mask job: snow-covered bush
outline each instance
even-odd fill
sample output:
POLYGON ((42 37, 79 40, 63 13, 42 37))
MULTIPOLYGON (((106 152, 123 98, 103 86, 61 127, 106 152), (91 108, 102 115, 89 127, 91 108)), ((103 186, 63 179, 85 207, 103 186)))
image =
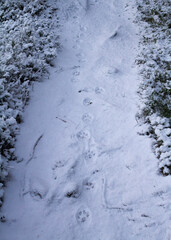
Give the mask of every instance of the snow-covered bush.
POLYGON ((29 99, 29 92, 33 81, 40 80, 41 76, 48 73, 48 66, 53 64, 53 60, 57 53, 57 49, 59 45, 58 40, 58 35, 57 31, 58 23, 56 0, 51 1, 47 0, 1 0, 0 3, 0 79, 0 199, 2 200, 3 193, 2 189, 7 173, 7 162, 10 160, 15 160, 14 150, 16 133, 18 135, 19 128, 18 124, 22 122, 22 112, 29 99))
POLYGON ((0 154, 0 181, 1 179, 0 184, 0 206, 1 208, 3 196, 4 194, 3 183, 4 183, 6 178, 8 174, 7 169, 7 159, 3 158, 0 154))
POLYGON ((171 6, 169 0, 137 0, 138 20, 141 26, 141 53, 137 61, 140 67, 140 72, 143 79, 140 88, 139 93, 141 97, 142 103, 141 109, 138 117, 143 120, 143 123, 147 124, 148 128, 146 134, 150 136, 154 139, 154 151, 159 161, 160 172, 166 175, 171 174, 171 141, 169 141, 171 138, 171 83, 171 73, 170 69, 171 63, 171 52, 169 47, 171 32, 171 6))

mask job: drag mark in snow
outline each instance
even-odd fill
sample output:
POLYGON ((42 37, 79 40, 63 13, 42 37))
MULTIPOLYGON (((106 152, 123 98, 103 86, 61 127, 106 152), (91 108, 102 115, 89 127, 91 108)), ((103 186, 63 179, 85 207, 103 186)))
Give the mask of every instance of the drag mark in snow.
POLYGON ((122 146, 118 147, 105 150, 101 152, 100 151, 99 157, 106 154, 107 155, 113 154, 117 151, 121 150, 122 148, 122 146))
POLYGON ((33 200, 37 201, 41 200, 45 198, 48 192, 48 187, 46 183, 45 183, 43 179, 38 178, 30 179, 32 178, 28 179, 27 178, 27 182, 25 182, 25 186, 23 188, 22 196, 25 196, 29 194, 29 195, 33 200))
POLYGON ((61 196, 57 193, 57 189, 54 189, 56 190, 48 194, 46 202, 46 206, 45 209, 47 212, 46 214, 48 215, 53 212, 54 212, 54 211, 62 202, 64 198, 64 195, 63 197, 61 196))
POLYGON ((117 210, 127 212, 132 212, 133 210, 132 208, 128 208, 126 204, 124 205, 123 203, 123 206, 111 206, 107 201, 106 197, 106 193, 107 185, 105 177, 103 178, 102 179, 102 206, 107 209, 110 210, 117 210))

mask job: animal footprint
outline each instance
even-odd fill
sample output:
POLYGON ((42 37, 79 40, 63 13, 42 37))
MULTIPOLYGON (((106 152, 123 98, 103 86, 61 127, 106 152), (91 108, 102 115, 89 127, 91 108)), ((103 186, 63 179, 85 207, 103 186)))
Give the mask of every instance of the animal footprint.
POLYGON ((120 71, 116 68, 110 68, 107 73, 110 75, 112 75, 118 73, 120 71))
POLYGON ((86 123, 90 123, 93 119, 93 116, 91 114, 87 113, 85 113, 84 115, 83 113, 82 120, 82 121, 86 123))
POLYGON ((79 53, 75 55, 77 56, 77 57, 81 59, 84 59, 85 55, 84 53, 79 53))
POLYGON ((90 218, 90 211, 89 210, 84 208, 80 208, 77 212, 76 215, 76 219, 78 223, 83 224, 81 223, 86 223, 90 218))
POLYGON ((76 71, 74 72, 73 73, 74 76, 79 76, 80 74, 80 72, 76 71))
POLYGON ((90 98, 86 98, 83 100, 83 104, 86 106, 91 105, 93 103, 91 99, 90 98))
POLYGON ((80 31, 84 32, 87 31, 87 27, 83 26, 80 25, 80 31))
POLYGON ((81 67, 79 65, 75 65, 71 68, 74 69, 79 69, 81 67))
POLYGON ((80 81, 79 80, 79 79, 74 77, 72 79, 71 77, 71 82, 75 83, 80 81))
POLYGON ((41 192, 36 189, 34 189, 30 191, 30 195, 33 199, 37 201, 38 200, 44 199, 43 198, 43 196, 41 192))
POLYGON ((83 156, 86 162, 91 162, 95 159, 96 155, 97 155, 95 150, 90 150, 86 151, 83 155, 83 156))
MULTIPOLYGON (((78 62, 81 63, 85 62, 85 54, 84 53, 80 53, 80 50, 79 53, 76 54, 77 59, 78 57, 78 62)), ((79 39, 79 44, 81 42, 79 39)))
POLYGON ((87 130, 81 130, 81 131, 77 133, 77 138, 81 140, 88 139, 90 138, 90 132, 87 130))
POLYGON ((81 193, 80 188, 79 186, 73 183, 69 183, 65 188, 64 190, 65 194, 66 197, 69 198, 75 198, 75 199, 79 197, 81 193))
POLYGON ((57 160, 52 168, 53 173, 53 177, 56 181, 57 177, 57 169, 60 168, 64 167, 66 164, 66 162, 69 160, 58 160, 58 162, 57 160))
POLYGON ((146 228, 153 227, 157 224, 154 222, 150 223, 144 225, 146 228))
POLYGON ((102 94, 104 91, 105 90, 101 87, 96 87, 95 89, 95 93, 98 94, 102 94))
POLYGON ((89 180, 87 179, 83 181, 83 185, 86 190, 89 190, 94 189, 94 183, 93 183, 89 180))
POLYGON ((53 170, 57 169, 55 168, 60 168, 65 166, 65 162, 61 160, 58 161, 57 160, 52 169, 53 170))
POLYGON ((80 47, 77 45, 73 45, 73 49, 78 49, 80 47))
POLYGON ((35 181, 31 180, 30 181, 29 186, 29 190, 24 193, 25 196, 28 192, 29 193, 33 200, 37 201, 41 200, 45 198, 48 192, 48 188, 46 184, 43 180, 39 179, 36 178, 36 179, 33 180, 35 181))

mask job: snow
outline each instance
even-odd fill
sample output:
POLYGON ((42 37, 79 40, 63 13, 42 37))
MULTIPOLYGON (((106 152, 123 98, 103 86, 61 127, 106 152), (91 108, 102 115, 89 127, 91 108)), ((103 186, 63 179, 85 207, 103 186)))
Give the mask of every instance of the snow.
POLYGON ((171 239, 171 197, 170 176, 165 178, 157 174, 157 161, 151 149, 150 138, 136 134, 142 129, 138 125, 135 117, 137 110, 138 97, 136 92, 138 87, 138 69, 134 63, 138 49, 138 29, 133 21, 136 9, 135 2, 126 0, 120 1, 91 0, 87 1, 58 0, 61 36, 59 41, 63 44, 63 48, 51 70, 49 79, 34 84, 30 102, 24 114, 24 121, 21 125, 20 134, 17 138, 16 147, 16 154, 21 161, 10 163, 10 180, 7 185, 2 213, 6 219, 0 224, 1 240, 29 240, 34 239, 49 240, 107 240, 138 240, 142 239, 151 240, 166 240, 171 239))

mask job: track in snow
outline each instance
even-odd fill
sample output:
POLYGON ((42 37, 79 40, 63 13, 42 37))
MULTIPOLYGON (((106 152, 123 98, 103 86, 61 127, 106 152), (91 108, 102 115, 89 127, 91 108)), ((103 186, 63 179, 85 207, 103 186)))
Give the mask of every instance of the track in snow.
POLYGON ((3 211, 7 219, 6 223, 1 224, 2 240, 28 240, 32 239, 51 240, 114 240, 138 240, 142 239, 151 240, 169 240, 171 236, 169 208, 171 207, 169 200, 169 178, 165 179, 156 175, 155 159, 151 151, 149 140, 138 135, 138 128, 135 118, 137 97, 136 92, 138 81, 137 70, 134 64, 137 53, 138 44, 137 29, 133 22, 133 11, 134 1, 118 1, 93 0, 81 1, 59 1, 61 28, 61 40, 63 48, 51 73, 50 79, 42 83, 36 83, 30 104, 27 108, 25 114, 25 122, 21 128, 21 132, 17 142, 17 155, 25 160, 20 163, 14 163, 14 169, 11 173, 12 178, 8 185, 3 211))

